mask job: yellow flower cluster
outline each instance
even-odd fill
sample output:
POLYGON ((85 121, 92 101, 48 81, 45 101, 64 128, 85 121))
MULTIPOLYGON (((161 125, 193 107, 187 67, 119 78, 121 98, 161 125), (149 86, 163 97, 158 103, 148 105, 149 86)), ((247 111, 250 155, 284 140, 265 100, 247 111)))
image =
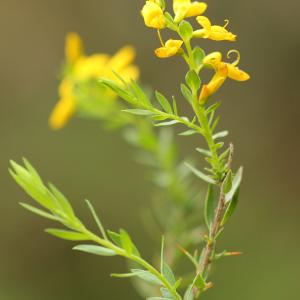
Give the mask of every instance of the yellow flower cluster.
MULTIPOLYGON (((59 87, 59 92, 60 100, 56 105, 50 117, 49 122, 50 126, 54 129, 58 129, 62 128, 76 111, 76 94, 74 90, 75 85, 94 79, 96 80, 102 77, 111 78, 114 76, 113 72, 117 73, 126 80, 136 80, 139 76, 139 69, 134 65, 132 63, 135 57, 135 51, 133 47, 129 46, 124 47, 121 49, 112 57, 106 54, 95 54, 88 56, 84 55, 83 45, 80 37, 75 33, 69 33, 66 38, 65 52, 66 58, 66 73, 59 87)), ((117 97, 115 94, 107 93, 106 97, 110 97, 112 100, 117 97)))
MULTIPOLYGON (((192 33, 191 38, 196 38, 209 39, 215 41, 235 41, 237 36, 226 29, 230 21, 225 20, 225 26, 212 25, 211 21, 203 14, 207 9, 207 3, 188 0, 173 0, 173 7, 174 17, 170 16, 165 10, 165 0, 147 0, 142 10, 142 14, 146 26, 157 29, 159 37, 161 43, 161 47, 155 50, 156 56, 160 58, 167 58, 179 54, 186 58, 185 51, 181 48, 186 41, 170 39, 164 43, 161 35, 160 30, 168 27, 180 35, 180 24, 185 18, 192 17, 196 17, 196 21, 203 28, 195 30, 191 29, 192 33)), ((221 52, 213 52, 204 58, 202 68, 212 68, 215 72, 210 82, 202 87, 199 99, 200 103, 205 103, 209 97, 213 94, 220 88, 227 78, 239 81, 247 81, 250 77, 246 72, 242 71, 237 67, 240 58, 238 51, 232 51, 238 53, 238 60, 232 64, 223 62, 221 52)))

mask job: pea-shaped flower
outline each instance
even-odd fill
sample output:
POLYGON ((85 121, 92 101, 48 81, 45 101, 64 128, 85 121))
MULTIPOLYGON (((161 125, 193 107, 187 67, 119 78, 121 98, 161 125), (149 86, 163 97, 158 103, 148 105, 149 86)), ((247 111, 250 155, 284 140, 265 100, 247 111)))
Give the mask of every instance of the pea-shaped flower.
POLYGON ((203 28, 194 32, 194 37, 201 38, 210 39, 216 41, 221 41, 225 40, 230 41, 235 41, 237 36, 227 30, 226 27, 228 26, 229 22, 227 19, 226 22, 224 26, 213 25, 212 26, 210 21, 207 17, 203 16, 197 16, 197 21, 203 28))
POLYGON ((211 80, 208 84, 203 86, 200 95, 199 99, 200 103, 205 103, 208 99, 211 96, 218 91, 223 84, 227 78, 238 81, 246 81, 251 78, 247 73, 241 70, 237 66, 239 62, 240 58, 238 51, 233 50, 228 53, 229 55, 234 52, 238 54, 238 57, 236 61, 232 63, 226 63, 222 61, 222 54, 219 52, 214 52, 208 55, 204 58, 203 63, 206 67, 215 69, 215 74, 211 80))
POLYGON ((157 29, 163 29, 166 25, 165 21, 165 17, 163 11, 163 10, 159 4, 154 0, 150 0, 148 1, 147 1, 142 10, 142 14, 146 26, 157 29))
POLYGON ((167 41, 164 46, 157 49, 155 51, 156 56, 160 58, 167 58, 176 55, 179 51, 180 50, 183 43, 183 41, 181 40, 173 40, 171 39, 167 41))
POLYGON ((196 1, 192 2, 191 0, 174 0, 173 3, 173 8, 175 15, 174 21, 177 23, 184 19, 184 18, 197 16, 201 15, 205 12, 207 8, 207 4, 203 2, 200 2, 196 1))

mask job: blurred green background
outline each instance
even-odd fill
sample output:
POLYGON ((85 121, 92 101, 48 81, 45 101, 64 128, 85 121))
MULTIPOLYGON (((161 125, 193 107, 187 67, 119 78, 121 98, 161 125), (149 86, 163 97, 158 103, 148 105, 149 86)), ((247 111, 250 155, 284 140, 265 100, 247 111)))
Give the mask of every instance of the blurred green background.
MULTIPOLYGON (((139 212, 144 202, 149 200, 152 187, 143 168, 133 162, 134 151, 117 134, 102 131, 100 123, 75 119, 63 131, 53 132, 47 127, 47 118, 57 99, 57 74, 63 58, 63 46, 65 34, 70 31, 77 31, 82 35, 88 52, 102 51, 112 53, 126 43, 134 44, 138 51, 138 63, 141 67, 143 80, 168 95, 179 94, 178 87, 185 70, 184 64, 176 59, 161 61, 154 57, 153 50, 158 44, 155 33, 144 26, 139 11, 144 1, 123 0, 117 1, 88 0, 84 1, 64 0, 0 0, 0 34, 1 38, 0 73, 0 155, 1 222, 0 231, 0 300, 16 300, 139 299, 126 280, 114 280, 109 277, 110 272, 121 272, 125 270, 124 261, 117 259, 106 259, 73 253, 69 243, 51 237, 42 232, 50 223, 28 213, 18 206, 18 202, 29 200, 7 174, 8 160, 26 157, 36 166, 44 178, 53 182, 71 199, 80 215, 88 222, 88 213, 83 203, 84 198, 91 199, 108 227, 114 229, 125 225, 145 254, 149 254, 154 247, 140 226, 139 212)), ((209 3, 209 14, 216 23, 222 23, 225 18, 231 19, 230 29, 240 37, 236 44, 203 42, 203 46, 212 50, 238 48, 242 55, 241 66, 252 75, 252 80, 244 84, 228 81, 218 96, 224 100, 222 126, 229 129, 236 146, 236 165, 243 162, 246 172, 239 209, 227 228, 220 246, 229 250, 244 251, 244 256, 224 260, 218 263, 214 277, 215 288, 208 293, 205 299, 243 300, 264 299, 299 299, 300 260, 299 150, 300 109, 299 96, 300 38, 300 5, 298 1, 258 0, 247 1, 225 0, 209 3)), ((177 138, 184 153, 188 147, 187 138, 177 138)))

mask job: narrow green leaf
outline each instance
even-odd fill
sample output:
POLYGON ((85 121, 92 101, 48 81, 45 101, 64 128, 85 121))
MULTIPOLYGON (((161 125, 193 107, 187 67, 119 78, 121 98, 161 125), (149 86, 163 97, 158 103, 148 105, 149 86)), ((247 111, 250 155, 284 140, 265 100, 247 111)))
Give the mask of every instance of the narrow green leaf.
POLYGON ((182 94, 189 103, 192 103, 193 101, 192 93, 191 92, 188 87, 184 84, 181 84, 181 92, 182 94))
POLYGON ((213 135, 213 139, 215 140, 220 138, 224 138, 224 137, 228 136, 229 132, 227 131, 223 131, 218 133, 217 133, 213 135))
POLYGON ((171 106, 169 102, 164 95, 163 95, 157 91, 155 93, 157 101, 158 101, 164 110, 166 112, 170 114, 173 114, 173 111, 171 106))
POLYGON ((116 256, 117 254, 116 252, 110 249, 103 247, 95 245, 79 245, 72 248, 75 250, 91 254, 102 256, 116 256))
POLYGON ((159 297, 148 297, 145 299, 150 300, 171 300, 175 298, 171 298, 159 297))
POLYGON ((128 93, 128 91, 120 85, 118 84, 114 81, 109 79, 103 78, 102 77, 99 81, 99 82, 115 92, 121 98, 130 103, 134 103, 136 101, 135 97, 134 97, 128 93))
POLYGON ((195 279, 194 282, 194 286, 196 286, 200 291, 201 292, 205 290, 206 284, 205 280, 204 279, 201 274, 198 274, 195 279))
POLYGON ((193 55, 194 61, 197 67, 201 66, 203 62, 204 56, 205 58, 205 54, 204 50, 199 47, 195 47, 193 51, 193 55))
POLYGON ((201 84, 201 81, 198 75, 194 70, 190 70, 186 75, 185 79, 187 84, 190 88, 191 90, 195 92, 198 91, 199 88, 201 84))
POLYGON ((180 122, 176 120, 174 120, 170 121, 157 123, 154 124, 154 126, 159 127, 165 126, 169 126, 174 125, 180 123, 180 122))
POLYGON ((120 229, 120 236, 123 249, 129 254, 132 254, 133 248, 133 243, 129 235, 124 229, 120 229))
POLYGON ((141 279, 149 283, 159 285, 163 285, 159 278, 158 278, 154 275, 148 271, 139 269, 132 269, 131 272, 141 279))
POLYGON ((122 245, 122 247, 125 249, 128 254, 132 254, 136 256, 140 257, 140 254, 137 248, 133 242, 131 238, 127 232, 123 229, 120 229, 120 237, 122 245))
POLYGON ((186 291, 184 296, 183 300, 194 300, 193 291, 193 287, 191 284, 186 291))
POLYGON ((153 115, 153 113, 151 111, 142 109, 125 109, 127 110, 123 110, 121 111, 126 112, 134 115, 147 116, 153 115))
POLYGON ((200 148, 196 148, 197 151, 202 154, 208 157, 212 157, 212 155, 210 151, 205 149, 200 148))
POLYGON ((117 233, 109 230, 107 232, 110 238, 117 246, 122 247, 122 244, 120 234, 117 233))
POLYGON ((65 214, 71 218, 75 218, 74 212, 71 206, 71 205, 67 199, 53 184, 49 183, 49 188, 53 195, 60 205, 61 208, 65 214))
POLYGON ((186 131, 185 131, 181 133, 178 134, 181 136, 190 136, 198 133, 199 132, 193 129, 191 129, 186 131))
POLYGON ((149 106, 150 102, 149 98, 148 97, 139 85, 133 80, 132 79, 130 86, 130 87, 135 95, 138 101, 144 105, 149 106))
POLYGON ((175 299, 173 295, 167 288, 163 287, 161 288, 160 289, 161 293, 164 298, 161 299, 175 299))
POLYGON ((214 184, 218 183, 213 179, 207 175, 203 173, 188 163, 185 163, 186 166, 198 177, 204 181, 208 183, 216 185, 214 184))
POLYGON ((134 273, 125 273, 123 274, 113 273, 112 272, 111 277, 118 278, 128 278, 136 276, 134 273))
POLYGON ((232 186, 230 191, 226 194, 225 199, 226 203, 230 202, 233 198, 235 196, 236 192, 239 188, 240 187, 243 175, 243 169, 241 166, 238 171, 234 177, 234 178, 232 182, 232 186))
POLYGON ((217 102, 213 104, 206 109, 206 114, 208 115, 213 112, 214 112, 220 107, 221 103, 222 102, 217 102))
POLYGON ((229 203, 227 208, 224 214, 221 224, 221 226, 224 226, 233 214, 236 209, 238 203, 239 197, 239 193, 240 189, 238 188, 235 193, 232 199, 229 203))
POLYGON ((29 205, 25 203, 19 203, 22 207, 31 212, 38 215, 48 219, 56 221, 60 221, 59 217, 57 217, 51 214, 44 211, 33 206, 29 205))
POLYGON ((165 262, 163 262, 162 270, 162 274, 172 286, 174 286, 176 282, 176 280, 174 274, 169 265, 165 262))
POLYGON ((211 227, 211 225, 213 221, 216 207, 218 199, 217 198, 217 194, 215 190, 215 188, 213 184, 209 184, 208 188, 205 201, 204 216, 206 224, 209 230, 211 227))
POLYGON ((173 102, 173 108, 174 114, 178 116, 178 111, 177 104, 176 100, 174 96, 172 96, 173 102))
POLYGON ((87 200, 85 200, 90 211, 100 231, 102 235, 105 240, 108 240, 104 227, 97 214, 95 210, 90 201, 86 199, 87 200))
POLYGON ((223 192, 226 194, 228 194, 232 187, 232 172, 233 171, 229 170, 223 182, 223 192))
POLYGON ((173 17, 167 12, 166 11, 165 16, 166 24, 168 28, 174 31, 177 31, 177 26, 174 22, 173 17))
POLYGON ((64 230, 58 229, 47 229, 44 231, 56 237, 67 240, 74 241, 82 241, 91 240, 85 234, 73 231, 64 230))

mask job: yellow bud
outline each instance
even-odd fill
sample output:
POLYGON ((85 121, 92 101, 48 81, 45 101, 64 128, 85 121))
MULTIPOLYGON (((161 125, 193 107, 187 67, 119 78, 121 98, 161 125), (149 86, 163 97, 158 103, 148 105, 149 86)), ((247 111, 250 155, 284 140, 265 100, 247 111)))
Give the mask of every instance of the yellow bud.
POLYGON ((79 35, 75 33, 69 33, 66 38, 65 49, 65 53, 66 59, 68 63, 73 64, 83 55, 83 44, 81 39, 79 35))
POLYGON ((157 49, 155 51, 156 56, 160 58, 167 58, 176 55, 180 49, 183 43, 183 41, 181 40, 175 40, 169 39, 165 44, 165 46, 157 49))
POLYGON ((165 19, 162 8, 155 2, 153 1, 146 1, 146 3, 143 8, 142 10, 142 14, 146 26, 157 29, 161 29, 165 28, 165 19))

